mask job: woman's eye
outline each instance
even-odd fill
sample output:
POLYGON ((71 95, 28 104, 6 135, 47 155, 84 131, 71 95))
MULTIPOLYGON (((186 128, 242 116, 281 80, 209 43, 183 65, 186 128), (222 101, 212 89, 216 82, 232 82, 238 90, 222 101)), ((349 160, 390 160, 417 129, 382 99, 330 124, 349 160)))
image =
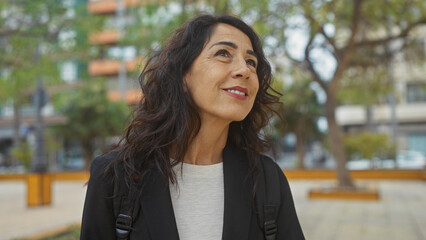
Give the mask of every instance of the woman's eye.
POLYGON ((218 52, 216 52, 215 56, 219 56, 228 57, 230 56, 230 54, 227 50, 223 49, 219 50, 218 52))
POLYGON ((254 61, 255 60, 249 59, 245 62, 248 62, 246 63, 254 67, 255 69, 257 65, 258 64, 254 61))

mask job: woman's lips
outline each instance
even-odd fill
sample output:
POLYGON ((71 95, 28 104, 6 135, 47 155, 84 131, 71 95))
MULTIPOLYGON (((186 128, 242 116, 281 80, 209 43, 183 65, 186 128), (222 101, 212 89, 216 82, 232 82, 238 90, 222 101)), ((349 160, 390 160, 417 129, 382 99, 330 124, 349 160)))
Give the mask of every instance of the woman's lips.
POLYGON ((248 92, 247 89, 239 86, 236 86, 234 87, 223 89, 227 94, 238 99, 239 99, 243 100, 247 98, 248 94, 246 93, 248 92))

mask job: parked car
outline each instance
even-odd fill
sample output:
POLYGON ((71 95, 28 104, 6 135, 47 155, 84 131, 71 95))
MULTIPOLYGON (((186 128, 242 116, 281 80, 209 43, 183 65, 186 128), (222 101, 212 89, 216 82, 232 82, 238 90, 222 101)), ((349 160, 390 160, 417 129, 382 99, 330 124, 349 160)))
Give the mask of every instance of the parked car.
POLYGON ((405 150, 397 152, 396 156, 396 160, 392 159, 383 159, 375 158, 371 160, 369 159, 357 159, 348 161, 346 165, 347 169, 352 170, 360 170, 377 168, 382 169, 392 169, 396 168, 405 169, 426 169, 426 157, 422 153, 417 151, 412 151, 405 150))
POLYGON ((415 151, 401 151, 397 153, 396 157, 396 161, 392 159, 386 159, 381 161, 381 167, 384 168, 391 168, 412 169, 425 169, 426 167, 426 158, 421 152, 415 151))
POLYGON ((359 159, 349 160, 346 164, 346 168, 350 170, 361 170, 372 169, 373 167, 373 160, 362 158, 364 159, 359 159))

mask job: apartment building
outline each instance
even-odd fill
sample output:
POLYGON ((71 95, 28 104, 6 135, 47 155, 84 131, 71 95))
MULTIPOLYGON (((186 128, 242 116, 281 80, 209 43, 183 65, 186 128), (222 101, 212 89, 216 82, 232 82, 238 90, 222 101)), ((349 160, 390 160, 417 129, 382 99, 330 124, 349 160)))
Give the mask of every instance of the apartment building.
POLYGON ((137 85, 137 74, 134 72, 140 72, 142 65, 142 59, 138 54, 138 49, 134 46, 120 46, 119 42, 124 36, 127 26, 133 22, 128 13, 128 9, 148 3, 148 1, 132 0, 92 0, 87 2, 87 9, 90 14, 101 15, 106 17, 104 28, 90 34, 89 41, 92 46, 97 47, 100 52, 97 57, 89 62, 88 69, 90 76, 95 77, 101 76, 106 78, 109 99, 117 101, 123 100, 130 104, 136 104, 140 98, 140 91, 137 85))

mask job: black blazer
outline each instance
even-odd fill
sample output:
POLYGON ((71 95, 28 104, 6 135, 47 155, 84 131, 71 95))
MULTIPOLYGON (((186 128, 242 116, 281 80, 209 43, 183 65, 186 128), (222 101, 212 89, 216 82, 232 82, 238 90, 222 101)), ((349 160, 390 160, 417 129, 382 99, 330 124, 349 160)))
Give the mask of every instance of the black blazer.
MULTIPOLYGON (((259 240, 264 239, 262 229, 259 224, 255 210, 252 206, 252 198, 253 182, 249 176, 249 167, 245 152, 234 148, 227 145, 223 152, 224 183, 225 199, 222 240, 259 240)), ((114 158, 110 153, 96 158, 92 164, 84 207, 80 239, 87 240, 110 240, 115 239, 115 218, 113 210, 113 202, 112 198, 114 185, 112 175, 103 175, 105 167, 114 158)), ((130 239, 147 240, 179 240, 169 189, 159 172, 154 172, 145 186, 140 201, 140 212, 134 221, 130 239)), ((282 200, 277 221, 278 228, 277 239, 282 240, 303 240, 304 236, 298 220, 288 182, 280 168, 274 163, 280 177, 281 199, 282 200)), ((262 157, 262 161, 273 161, 267 157, 262 157)))

